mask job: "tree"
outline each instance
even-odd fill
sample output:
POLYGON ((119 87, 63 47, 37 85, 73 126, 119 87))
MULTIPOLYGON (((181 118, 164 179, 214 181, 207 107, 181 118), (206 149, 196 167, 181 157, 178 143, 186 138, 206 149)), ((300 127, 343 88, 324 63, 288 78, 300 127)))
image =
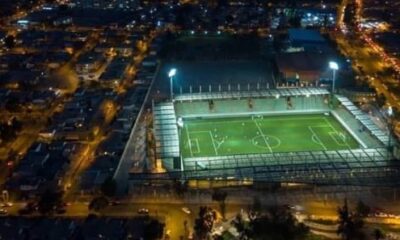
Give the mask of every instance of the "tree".
POLYGON ((186 182, 182 182, 176 179, 174 179, 173 186, 174 189, 176 193, 179 197, 183 197, 184 193, 188 190, 188 183, 186 182))
POLYGON ((235 20, 234 19, 232 15, 228 14, 225 18, 225 21, 230 24, 231 23, 235 20))
POLYGON ((248 239, 248 228, 246 227, 246 223, 243 218, 242 214, 238 213, 235 218, 232 220, 231 225, 235 228, 239 235, 238 238, 239 240, 243 240, 248 239))
POLYGON ((301 26, 301 20, 300 16, 296 16, 298 15, 294 16, 289 19, 289 24, 292 26, 290 27, 296 28, 300 28, 301 26))
POLYGON ((14 97, 12 97, 8 99, 5 105, 6 110, 8 110, 10 112, 15 112, 19 110, 20 108, 20 104, 18 99, 14 97))
POLYGON ((117 185, 115 180, 110 176, 105 180, 101 186, 101 192, 105 195, 109 197, 111 197, 115 195, 117 189, 117 185))
POLYGON ((212 195, 212 199, 213 201, 217 201, 219 204, 220 209, 223 219, 225 219, 226 209, 226 201, 225 203, 227 196, 227 192, 219 190, 215 190, 212 195))
POLYGON ((376 98, 376 102, 379 107, 383 107, 381 106, 385 105, 386 101, 386 99, 385 95, 381 93, 382 94, 379 94, 376 98))
POLYGON ((382 230, 378 229, 374 229, 373 234, 374 239, 376 240, 380 240, 384 238, 384 234, 383 234, 382 230))
MULTIPOLYGON (((238 214, 234 220, 231 223, 236 229, 239 234, 238 240, 245 240, 249 239, 258 240, 301 240, 308 239, 309 229, 302 223, 297 222, 297 221, 288 208, 279 206, 275 206, 270 208, 264 213, 259 212, 251 216, 249 211, 249 223, 245 222, 241 214, 238 214)), ((254 205, 258 205, 256 200, 254 205)))
POLYGON ((258 197, 254 197, 253 199, 253 203, 251 207, 252 209, 252 211, 258 212, 260 213, 262 209, 262 206, 261 201, 258 197))
POLYGON ((261 213, 262 209, 262 205, 260 199, 258 197, 254 197, 253 200, 253 202, 249 209, 248 214, 250 221, 251 221, 257 218, 261 213))
POLYGON ((151 221, 146 222, 145 226, 144 224, 143 234, 144 239, 149 240, 157 240, 162 238, 164 230, 165 224, 162 223, 157 220, 153 219, 149 220, 151 221))
POLYGON ((400 112, 398 108, 394 106, 392 107, 393 113, 393 115, 395 119, 399 120, 400 118, 400 112))
POLYGON ((348 207, 347 199, 345 199, 344 204, 343 206, 338 208, 338 218, 339 216, 338 223, 337 234, 341 236, 341 238, 345 240, 348 240, 365 239, 361 230, 363 226, 363 222, 362 218, 357 217, 356 215, 351 213, 348 207))
POLYGON ((303 223, 298 223, 294 217, 288 209, 284 207, 279 207, 275 206, 268 209, 266 213, 250 220, 249 224, 248 237, 255 240, 274 240, 278 239, 291 240, 301 240, 306 239, 309 232, 309 230, 303 223))
POLYGON ((0 123, 0 139, 1 139, 5 141, 10 141, 16 138, 16 132, 12 129, 11 125, 4 123, 0 123))
POLYGON ((98 212, 102 210, 108 206, 109 205, 109 201, 106 197, 102 196, 98 197, 93 198, 88 207, 89 210, 98 212))
POLYGON ((4 38, 5 46, 10 49, 11 49, 15 47, 15 37, 13 35, 10 35, 6 36, 5 40, 4 38))
POLYGON ((64 13, 67 11, 68 11, 69 8, 68 5, 64 4, 60 4, 58 8, 59 12, 64 13))
POLYGON ((13 118, 11 123, 11 127, 12 127, 14 131, 19 132, 22 130, 22 126, 23 126, 22 122, 17 119, 18 118, 13 118))
POLYGON ((62 192, 57 190, 51 189, 46 189, 40 197, 38 203, 38 210, 41 214, 45 215, 52 214, 57 207, 61 206, 62 200, 62 192))
POLYGON ((356 215, 359 217, 363 218, 368 216, 370 212, 370 210, 371 210, 369 206, 364 203, 363 201, 359 200, 356 207, 356 215))
POLYGON ((208 239, 212 230, 216 217, 216 213, 210 208, 205 206, 201 206, 199 211, 198 218, 195 219, 194 230, 196 238, 196 239, 201 240, 208 239))

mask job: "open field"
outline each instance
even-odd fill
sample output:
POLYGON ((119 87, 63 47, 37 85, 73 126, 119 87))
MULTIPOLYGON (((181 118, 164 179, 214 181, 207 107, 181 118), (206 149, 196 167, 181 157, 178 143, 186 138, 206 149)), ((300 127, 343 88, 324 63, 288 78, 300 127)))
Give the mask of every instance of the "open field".
POLYGON ((269 116, 254 116, 230 118, 194 119, 188 119, 184 120, 184 125, 180 132, 181 149, 183 157, 218 156, 239 154, 262 153, 294 152, 350 149, 359 148, 359 144, 344 128, 333 116, 322 114, 313 114, 311 115, 269 116))

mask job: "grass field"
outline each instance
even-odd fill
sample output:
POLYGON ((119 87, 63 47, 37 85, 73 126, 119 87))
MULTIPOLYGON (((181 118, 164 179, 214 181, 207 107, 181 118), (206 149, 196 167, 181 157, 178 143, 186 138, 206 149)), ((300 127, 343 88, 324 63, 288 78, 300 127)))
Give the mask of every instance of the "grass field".
POLYGON ((181 146, 181 150, 184 157, 215 156, 256 153, 270 153, 300 151, 337 150, 358 148, 359 144, 344 128, 335 118, 329 115, 319 114, 311 115, 277 116, 256 116, 210 119, 196 119, 184 120, 184 125, 180 132, 181 146))

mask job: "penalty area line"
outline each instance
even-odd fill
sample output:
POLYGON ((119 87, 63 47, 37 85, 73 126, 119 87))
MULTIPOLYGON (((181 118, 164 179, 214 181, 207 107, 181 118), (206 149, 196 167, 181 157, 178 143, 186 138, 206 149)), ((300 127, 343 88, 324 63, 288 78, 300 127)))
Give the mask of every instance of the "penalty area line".
POLYGON ((216 156, 218 156, 218 152, 215 144, 214 139, 210 130, 209 133, 213 146, 216 156))
POLYGON ((188 127, 185 127, 185 129, 187 136, 189 147, 190 152, 192 157, 193 157, 193 153, 192 148, 191 141, 188 129, 188 127))
POLYGON ((308 126, 309 130, 312 132, 312 136, 316 136, 315 137, 323 148, 324 148, 326 152, 327 150, 327 148, 326 147, 315 132, 314 131, 311 126, 308 126))
MULTIPOLYGON (((329 120, 324 117, 323 119, 324 119, 327 124, 328 124, 330 128, 334 130, 337 135, 340 136, 340 132, 329 122, 329 120)), ((343 140, 344 144, 350 149, 351 149, 350 145, 348 143, 344 138, 343 140)), ((344 145, 340 145, 339 144, 337 145, 342 146, 344 145)), ((332 135, 331 137, 333 138, 332 135)))

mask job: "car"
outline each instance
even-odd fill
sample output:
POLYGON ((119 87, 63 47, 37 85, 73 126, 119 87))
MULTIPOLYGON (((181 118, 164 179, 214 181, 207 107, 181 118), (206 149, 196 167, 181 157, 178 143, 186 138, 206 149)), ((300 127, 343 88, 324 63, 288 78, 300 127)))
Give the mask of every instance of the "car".
POLYGON ((121 202, 119 201, 111 201, 109 205, 112 206, 122 205, 121 204, 121 202))
POLYGON ((148 214, 149 212, 149 210, 145 208, 142 208, 137 211, 139 214, 148 214))
POLYGON ((5 202, 7 203, 2 203, 0 206, 3 207, 12 207, 13 205, 13 203, 9 202, 5 202))
POLYGON ((0 215, 4 215, 8 213, 9 212, 5 209, 0 209, 0 215))
POLYGON ((187 214, 190 214, 191 212, 189 208, 185 207, 183 207, 182 210, 184 212, 187 214))

